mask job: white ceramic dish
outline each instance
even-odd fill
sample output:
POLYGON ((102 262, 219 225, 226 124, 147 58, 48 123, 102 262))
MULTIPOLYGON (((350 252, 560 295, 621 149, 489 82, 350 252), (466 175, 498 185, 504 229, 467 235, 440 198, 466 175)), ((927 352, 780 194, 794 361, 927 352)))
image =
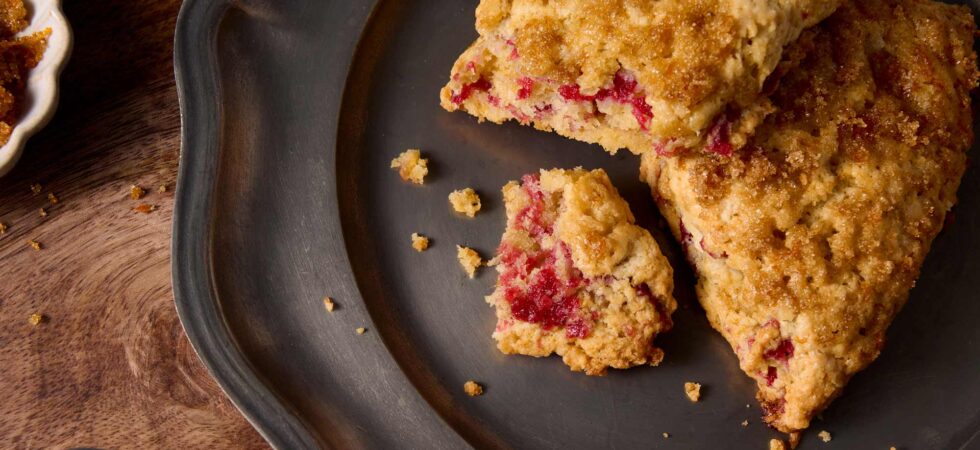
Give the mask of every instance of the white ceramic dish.
POLYGON ((61 72, 71 53, 72 39, 70 27, 61 9, 61 0, 25 0, 30 16, 30 24, 22 34, 30 34, 47 28, 51 29, 48 46, 38 66, 29 72, 27 87, 27 104, 13 130, 9 141, 0 148, 0 176, 5 175, 18 160, 29 137, 42 128, 52 117, 56 109, 58 101, 58 80, 61 72))

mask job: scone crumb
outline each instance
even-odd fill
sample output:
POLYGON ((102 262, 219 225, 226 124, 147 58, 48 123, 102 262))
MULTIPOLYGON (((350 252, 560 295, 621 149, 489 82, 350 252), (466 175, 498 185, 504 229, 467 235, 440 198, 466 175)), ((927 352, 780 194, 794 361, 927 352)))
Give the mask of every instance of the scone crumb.
POLYGON ((6 224, 2 222, 0 222, 0 235, 2 235, 6 233, 7 229, 8 228, 6 224))
POLYGON ((666 439, 670 437, 669 433, 665 432, 663 433, 662 434, 663 438, 666 439))
POLYGON ((749 425, 749 421, 748 420, 744 420, 741 422, 741 426, 746 427, 749 425))
POLYGON ((427 237, 420 235, 416 233, 411 234, 412 243, 412 247, 418 252, 423 252, 428 248, 429 244, 429 240, 427 237))
POLYGON ((818 437, 824 442, 829 442, 833 439, 831 435, 828 431, 824 430, 818 433, 818 437))
POLYGON ((897 448, 893 446, 888 450, 897 450, 897 448))
POLYGON ((131 185, 130 190, 130 199, 135 200, 139 200, 143 198, 145 194, 145 190, 141 187, 137 185, 131 185))
POLYGON ((789 433, 789 435, 788 440, 790 449, 796 449, 800 441, 801 435, 801 433, 797 432, 791 432, 793 433, 789 433))
POLYGON ((477 268, 483 265, 483 261, 477 252, 469 248, 457 245, 457 257, 461 266, 462 266, 470 279, 474 278, 477 268))
POLYGON ((687 396, 691 402, 698 402, 700 398, 700 394, 701 384, 693 382, 686 382, 684 385, 684 389, 687 396))
POLYGON ((333 300, 328 296, 324 297, 323 301, 325 308, 328 312, 333 312, 336 306, 333 300))
POLYGON ((769 450, 786 450, 785 444, 784 444, 782 440, 773 438, 775 439, 770 439, 769 446, 769 450))
POLYGON ((482 395, 484 391, 482 386, 474 381, 470 380, 464 383, 464 391, 468 396, 474 397, 482 395))
POLYGON ((481 202, 480 198, 472 188, 465 188, 465 189, 453 191, 449 196, 449 200, 455 212, 463 214, 471 218, 475 217, 476 213, 481 209, 481 202))
POLYGON ((59 201, 58 197, 54 194, 51 192, 49 192, 47 197, 51 204, 57 204, 59 201))
POLYGON ((360 335, 362 335, 366 332, 366 328, 362 327, 358 327, 356 330, 356 333, 360 335))
POLYGON ((27 241, 30 247, 36 251, 41 251, 42 247, 41 243, 37 241, 32 239, 27 241))
POLYGON ((391 169, 399 169, 399 175, 404 181, 408 181, 415 184, 420 185, 424 183, 424 177, 428 174, 427 164, 428 160, 421 157, 419 149, 409 149, 402 153, 396 158, 391 161, 391 169))
POLYGON ((163 193, 167 192, 168 189, 166 185, 160 185, 157 190, 159 193, 163 193))
POLYGON ((48 214, 45 208, 40 208, 39 211, 39 216, 43 218, 46 217, 47 217, 48 214))
POLYGON ((33 194, 35 195, 39 194, 42 190, 42 185, 38 183, 35 183, 30 185, 30 189, 33 194))
POLYGON ((155 205, 151 205, 146 203, 142 203, 133 208, 133 212, 134 211, 138 213, 148 214, 151 212, 155 211, 157 207, 155 205))
POLYGON ((47 321, 47 317, 45 315, 38 313, 34 313, 29 316, 28 322, 33 326, 37 326, 47 321))

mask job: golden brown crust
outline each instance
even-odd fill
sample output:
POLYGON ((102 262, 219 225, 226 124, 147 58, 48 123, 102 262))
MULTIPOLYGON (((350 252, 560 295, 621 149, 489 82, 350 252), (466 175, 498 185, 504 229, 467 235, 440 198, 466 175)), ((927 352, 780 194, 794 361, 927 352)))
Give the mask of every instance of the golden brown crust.
POLYGON ((692 146, 705 139, 717 117, 726 110, 737 111, 728 134, 737 147, 766 112, 766 107, 755 102, 764 82, 776 66, 785 45, 795 40, 802 30, 832 13, 840 0, 693 0, 483 0, 477 10, 478 41, 456 61, 450 82, 442 91, 442 105, 450 111, 462 108, 475 115, 497 122, 510 118, 577 139, 603 144, 610 152, 625 147, 638 154, 659 147, 663 152, 679 146, 692 146), (637 82, 625 98, 615 96, 611 107, 600 104, 605 96, 590 100, 604 89, 612 89, 618 74, 625 74, 637 82), (599 126, 610 133, 636 136, 598 136, 578 129, 596 126, 589 113, 611 117, 598 117, 599 126), (462 94, 482 78, 491 83, 481 95, 462 94), (588 103, 585 111, 566 111, 566 102, 588 103), (618 114, 616 103, 632 107, 632 113, 618 114), (575 95, 559 91, 573 87, 575 95), (523 86, 525 94, 514 96, 523 86), (548 114, 540 114, 542 108, 548 108, 548 114))
POLYGON ((698 294, 710 320, 736 350, 743 370, 757 380, 769 423, 785 432, 800 430, 839 393, 849 378, 878 357, 886 328, 905 301, 931 243, 953 203, 973 137, 969 92, 977 84, 976 56, 973 51, 974 23, 968 8, 924 0, 852 0, 800 42, 810 49, 797 68, 786 73, 771 98, 776 111, 761 125, 741 156, 728 158, 693 153, 669 159, 644 156, 642 171, 659 205, 699 272, 698 294))
POLYGON ((603 171, 563 170, 541 171, 539 176, 525 176, 523 186, 511 181, 503 190, 508 222, 497 256, 492 262, 501 274, 496 289, 486 300, 496 308, 498 323, 493 336, 502 352, 536 356, 561 355, 570 369, 601 376, 609 367, 626 368, 643 364, 658 364, 663 353, 652 344, 655 336, 671 328, 670 316, 677 305, 672 295, 673 283, 671 267, 648 232, 635 224, 627 204, 618 194, 603 171))

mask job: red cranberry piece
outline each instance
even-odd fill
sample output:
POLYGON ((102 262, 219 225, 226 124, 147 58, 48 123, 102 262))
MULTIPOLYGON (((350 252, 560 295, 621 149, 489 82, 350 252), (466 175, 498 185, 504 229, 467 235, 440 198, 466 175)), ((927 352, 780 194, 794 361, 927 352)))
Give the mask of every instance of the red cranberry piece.
POLYGON ((461 88, 460 92, 452 96, 451 99, 452 103, 459 105, 470 97, 475 92, 479 91, 486 92, 490 90, 492 86, 491 82, 481 77, 479 80, 465 85, 461 88))
POLYGON ((771 387, 778 376, 776 367, 769 366, 766 373, 765 377, 767 386, 771 387))
POLYGON ((583 338, 587 337, 590 331, 590 327, 580 318, 578 318, 573 320, 565 326, 565 333, 568 338, 583 338))
POLYGON ((522 188, 530 198, 530 204, 517 214, 516 219, 517 227, 522 230, 526 231, 534 237, 553 233, 551 223, 545 223, 544 216, 544 194, 540 189, 539 180, 537 175, 525 175, 522 179, 522 188))
POLYGON ((716 120, 708 132, 707 137, 707 142, 706 151, 717 154, 721 156, 731 156, 733 152, 733 147, 730 141, 731 136, 731 122, 726 115, 721 115, 716 120))
POLYGON ((517 94, 517 98, 521 100, 527 99, 531 96, 535 82, 532 78, 528 77, 522 77, 517 80, 517 83, 521 86, 517 94))
POLYGON ((583 95, 580 90, 580 86, 577 84, 560 85, 558 89, 560 96, 567 101, 592 101, 596 99, 596 96, 583 95))
POLYGON ((782 339, 776 347, 765 352, 764 357, 768 359, 779 361, 785 363, 793 356, 795 349, 791 339, 782 339))
POLYGON ((513 60, 518 59, 520 55, 519 54, 516 44, 510 39, 508 39, 505 41, 507 45, 511 47, 511 52, 508 59, 513 60))
POLYGON ((636 96, 631 101, 633 114, 640 126, 642 130, 647 131, 649 122, 653 117, 652 107, 647 104, 644 96, 636 96))

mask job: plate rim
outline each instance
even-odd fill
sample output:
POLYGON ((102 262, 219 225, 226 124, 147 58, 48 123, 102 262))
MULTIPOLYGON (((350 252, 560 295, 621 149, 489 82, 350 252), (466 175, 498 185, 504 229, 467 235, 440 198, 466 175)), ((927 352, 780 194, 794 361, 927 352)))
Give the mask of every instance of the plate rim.
POLYGON ((233 6, 231 0, 206 1, 185 0, 178 14, 174 43, 174 69, 181 119, 181 147, 172 227, 171 264, 174 301, 179 319, 193 349, 225 395, 269 444, 276 449, 314 449, 324 447, 297 413, 290 410, 259 376, 240 350, 223 319, 215 287, 211 257, 213 248, 212 217, 220 145, 221 99, 216 52, 217 34, 222 20, 233 6))

